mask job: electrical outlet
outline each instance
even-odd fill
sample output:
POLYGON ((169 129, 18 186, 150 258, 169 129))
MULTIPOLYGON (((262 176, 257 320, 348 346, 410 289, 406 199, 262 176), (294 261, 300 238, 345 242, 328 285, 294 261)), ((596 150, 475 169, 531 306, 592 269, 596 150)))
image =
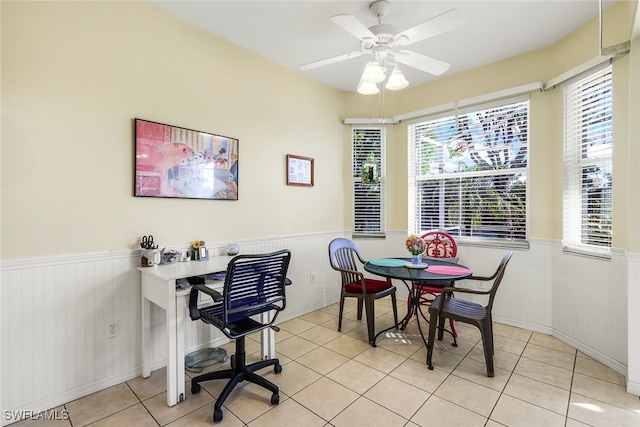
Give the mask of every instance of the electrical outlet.
POLYGON ((108 326, 107 333, 107 338, 113 338, 118 336, 119 332, 119 321, 111 321, 108 326))
POLYGON ((310 274, 310 284, 314 284, 315 282, 315 273, 313 272, 311 273, 310 274))

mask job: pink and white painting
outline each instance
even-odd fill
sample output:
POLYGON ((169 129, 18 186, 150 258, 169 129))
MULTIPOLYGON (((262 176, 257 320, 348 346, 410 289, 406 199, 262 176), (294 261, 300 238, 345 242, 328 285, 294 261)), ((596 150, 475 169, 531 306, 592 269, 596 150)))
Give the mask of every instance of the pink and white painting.
POLYGON ((135 118, 135 182, 134 195, 138 197, 153 197, 232 200, 238 200, 238 139, 173 126, 135 118))

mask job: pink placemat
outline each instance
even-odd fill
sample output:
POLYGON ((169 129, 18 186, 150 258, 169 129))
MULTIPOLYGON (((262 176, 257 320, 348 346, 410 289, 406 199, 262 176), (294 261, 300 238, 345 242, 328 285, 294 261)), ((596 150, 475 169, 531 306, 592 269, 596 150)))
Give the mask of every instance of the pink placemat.
POLYGON ((425 271, 432 273, 438 274, 449 275, 462 275, 471 274, 472 272, 470 269, 462 267, 441 265, 433 265, 426 268, 425 271))

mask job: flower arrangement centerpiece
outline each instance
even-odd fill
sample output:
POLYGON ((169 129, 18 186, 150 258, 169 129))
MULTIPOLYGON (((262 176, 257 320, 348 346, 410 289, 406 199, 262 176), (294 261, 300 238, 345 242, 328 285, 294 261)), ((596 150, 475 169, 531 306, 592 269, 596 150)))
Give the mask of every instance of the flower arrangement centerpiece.
POLYGON ((426 241, 422 237, 412 234, 407 237, 406 243, 406 247, 408 251, 412 254, 412 264, 420 265, 422 261, 421 256, 426 249, 426 241))

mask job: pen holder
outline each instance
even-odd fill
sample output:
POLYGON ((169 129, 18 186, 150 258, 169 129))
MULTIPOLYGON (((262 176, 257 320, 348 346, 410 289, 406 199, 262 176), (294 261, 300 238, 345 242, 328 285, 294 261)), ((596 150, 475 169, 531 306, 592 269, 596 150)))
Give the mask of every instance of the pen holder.
POLYGON ((145 267, 152 267, 159 264, 161 260, 161 255, 159 250, 155 249, 142 249, 141 252, 141 265, 145 267))

